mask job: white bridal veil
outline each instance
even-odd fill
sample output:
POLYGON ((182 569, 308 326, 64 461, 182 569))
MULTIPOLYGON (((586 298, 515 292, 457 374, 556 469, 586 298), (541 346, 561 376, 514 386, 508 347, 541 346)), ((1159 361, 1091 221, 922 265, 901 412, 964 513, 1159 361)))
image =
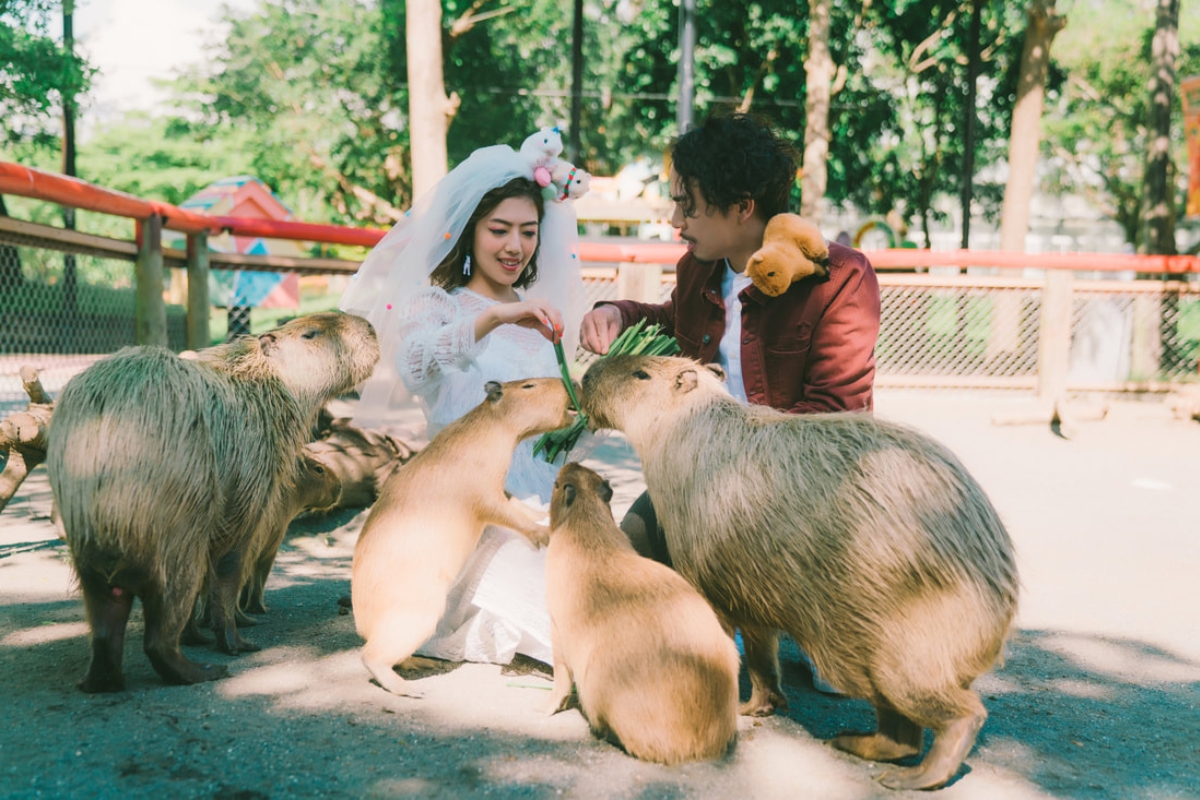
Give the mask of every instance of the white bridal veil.
POLYGON ((414 295, 429 285, 429 274, 440 264, 464 232, 466 224, 485 193, 518 177, 533 179, 545 187, 545 210, 540 228, 537 281, 522 293, 527 298, 544 299, 562 312, 565 323, 563 346, 568 358, 574 357, 578 340, 578 329, 586 301, 582 282, 575 211, 570 201, 587 190, 587 175, 559 157, 562 139, 557 129, 544 128, 526 139, 519 152, 504 144, 478 149, 417 200, 401 222, 395 225, 366 258, 340 301, 340 309, 365 317, 375 326, 382 355, 373 375, 364 386, 355 416, 356 423, 367 426, 387 425, 392 412, 413 403, 394 367, 400 315, 414 295))

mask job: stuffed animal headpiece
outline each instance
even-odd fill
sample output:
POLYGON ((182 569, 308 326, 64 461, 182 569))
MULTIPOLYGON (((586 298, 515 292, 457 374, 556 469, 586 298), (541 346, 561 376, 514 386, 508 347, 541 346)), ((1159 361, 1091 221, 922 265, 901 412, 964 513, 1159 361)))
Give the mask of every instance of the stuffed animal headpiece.
POLYGON ((551 180, 556 192, 551 199, 561 202, 568 199, 577 199, 586 193, 590 187, 590 174, 584 170, 575 166, 569 162, 560 160, 551 171, 551 180))
POLYGON ((815 274, 822 278, 828 277, 828 246, 819 229, 812 223, 797 215, 785 213, 773 216, 766 225, 762 247, 751 256, 747 263, 746 272, 755 286, 764 294, 773 297, 778 296, 787 291, 791 284, 815 274))

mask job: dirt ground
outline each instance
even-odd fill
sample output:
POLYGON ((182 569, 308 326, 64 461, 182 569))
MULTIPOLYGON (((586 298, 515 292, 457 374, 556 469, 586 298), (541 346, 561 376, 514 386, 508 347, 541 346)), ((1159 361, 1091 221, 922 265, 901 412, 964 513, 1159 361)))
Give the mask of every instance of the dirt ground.
MULTIPOLYGON (((89 697, 76 688, 88 661, 87 630, 68 564, 48 518, 50 499, 44 469, 38 469, 0 517, 0 797, 256 798, 324 797, 826 798, 852 800, 907 796, 882 789, 873 779, 883 768, 834 751, 822 741, 844 728, 869 727, 872 713, 864 702, 819 694, 789 643, 781 654, 791 711, 762 721, 741 718, 739 745, 725 761, 668 768, 642 763, 591 737, 577 709, 545 717, 550 681, 542 670, 463 664, 427 675, 423 700, 393 697, 370 683, 358 657, 359 639, 337 600, 349 592, 351 551, 366 514, 349 512, 295 522, 268 585, 269 614, 246 635, 264 649, 238 658, 189 647, 190 657, 229 664, 230 678, 193 687, 163 687, 141 652, 141 613, 135 610, 126 651, 127 692, 89 697)), ((1200 512, 1200 424, 1175 420, 1161 402, 1112 402, 1106 420, 1081 423, 1072 441, 1055 437, 1045 425, 999 426, 995 416, 1033 408, 1031 399, 1014 395, 881 391, 876 413, 914 424, 950 445, 990 493, 1016 541, 1023 585, 1020 616, 1003 667, 977 681, 991 715, 959 778, 939 794, 946 798, 1200 798, 1200 512)), ((614 505, 620 515, 641 487, 637 458, 614 436, 588 461, 619 487, 614 505)))

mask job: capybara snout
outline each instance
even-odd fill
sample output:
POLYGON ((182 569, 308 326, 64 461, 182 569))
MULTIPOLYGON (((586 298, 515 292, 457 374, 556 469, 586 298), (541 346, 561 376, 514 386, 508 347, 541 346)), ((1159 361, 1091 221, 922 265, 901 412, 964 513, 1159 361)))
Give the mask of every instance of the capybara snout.
POLYGON ((575 462, 564 465, 556 479, 552 496, 550 517, 552 530, 561 525, 581 494, 592 494, 606 505, 611 502, 613 491, 611 485, 597 473, 575 462))
POLYGON ((276 366, 281 376, 295 393, 310 393, 314 396, 336 396, 367 379, 379 358, 379 347, 374 329, 370 322, 359 316, 336 312, 322 312, 296 318, 258 337, 262 351, 276 366), (341 362, 345 368, 339 373, 310 369, 317 350, 324 350, 332 360, 341 362))
MULTIPOLYGON (((647 405, 658 407, 667 404, 678 406, 698 387, 718 388, 724 386, 725 374, 716 364, 703 365, 689 359, 675 357, 611 356, 594 362, 582 378, 583 397, 579 400, 594 427, 624 430, 626 423, 623 410, 647 405)), ((698 400, 706 395, 702 392, 695 395, 698 400)))

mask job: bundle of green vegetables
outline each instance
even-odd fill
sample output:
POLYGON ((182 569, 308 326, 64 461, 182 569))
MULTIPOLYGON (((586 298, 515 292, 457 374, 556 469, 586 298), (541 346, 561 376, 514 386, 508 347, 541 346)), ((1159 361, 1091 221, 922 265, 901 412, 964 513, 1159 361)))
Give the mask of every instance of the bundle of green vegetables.
MULTIPOLYGON (((534 447, 534 456, 540 455, 548 462, 552 462, 561 453, 570 452, 587 426, 588 420, 579 403, 569 372, 561 342, 556 342, 554 346, 562 377, 574 409, 579 413, 569 427, 552 431, 540 437, 534 447)), ((618 355, 672 356, 681 351, 675 337, 662 333, 659 324, 647 325, 644 319, 628 327, 610 344, 608 353, 600 359, 618 355)))

